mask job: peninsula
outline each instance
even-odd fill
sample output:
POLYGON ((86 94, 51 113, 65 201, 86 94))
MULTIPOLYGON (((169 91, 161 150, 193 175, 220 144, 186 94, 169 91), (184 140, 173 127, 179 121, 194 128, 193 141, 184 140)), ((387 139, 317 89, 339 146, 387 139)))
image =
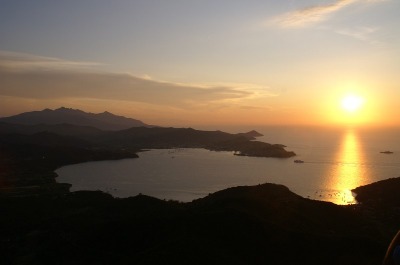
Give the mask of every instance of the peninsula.
POLYGON ((55 110, 46 109, 42 111, 23 113, 18 115, 0 119, 0 134, 3 138, 2 143, 6 144, 14 141, 13 138, 18 138, 17 142, 40 142, 34 140, 39 134, 44 132, 69 138, 69 142, 75 141, 85 148, 114 150, 128 150, 134 153, 143 149, 160 148, 203 148, 215 151, 236 151, 242 155, 262 157, 278 157, 283 158, 295 156, 294 152, 286 151, 283 144, 270 144, 253 140, 262 135, 254 130, 246 133, 232 134, 220 131, 203 131, 190 128, 169 128, 147 125, 141 121, 116 115, 106 112, 98 114, 87 113, 80 110, 75 110, 62 107, 55 110))
POLYGON ((54 170, 65 165, 91 161, 112 160, 127 158, 139 158, 137 153, 145 149, 203 148, 214 151, 232 151, 238 154, 251 156, 288 158, 295 155, 295 152, 286 151, 283 145, 275 145, 253 140, 262 134, 255 131, 244 133, 232 134, 220 131, 202 131, 189 128, 169 128, 154 126, 141 126, 145 123, 138 120, 117 116, 110 113, 95 114, 64 108, 53 110, 46 109, 42 111, 24 113, 14 116, 0 119, 0 176, 1 180, 0 195, 11 194, 23 196, 46 192, 58 192, 68 189, 68 185, 56 183, 54 170), (127 129, 117 130, 123 126, 129 126, 136 125, 127 129), (72 124, 64 123, 67 121, 76 121, 72 124), (103 130, 104 126, 111 130, 103 130), (93 124, 98 127, 88 126, 93 124), (58 119, 61 123, 56 123, 58 119))

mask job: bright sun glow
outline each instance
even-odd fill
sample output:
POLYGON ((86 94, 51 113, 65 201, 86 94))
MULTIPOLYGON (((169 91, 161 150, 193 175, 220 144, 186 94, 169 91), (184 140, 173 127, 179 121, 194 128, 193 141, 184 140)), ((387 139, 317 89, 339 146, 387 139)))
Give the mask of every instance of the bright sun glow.
POLYGON ((363 104, 364 100, 360 97, 355 95, 349 95, 344 98, 343 99, 341 103, 342 104, 342 108, 348 112, 355 112, 361 108, 363 104))
POLYGON ((376 122, 377 118, 376 104, 370 94, 363 90, 362 93, 351 92, 339 93, 333 94, 327 97, 325 110, 322 112, 327 117, 326 121, 330 123, 330 124, 358 126, 366 126, 373 125, 374 122, 376 122))

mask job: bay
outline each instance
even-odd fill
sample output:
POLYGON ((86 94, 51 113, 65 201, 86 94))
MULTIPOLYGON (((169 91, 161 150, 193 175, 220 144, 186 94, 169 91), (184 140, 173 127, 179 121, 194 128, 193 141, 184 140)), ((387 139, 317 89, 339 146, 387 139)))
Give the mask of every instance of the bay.
MULTIPOLYGON (((140 193, 163 199, 170 199, 188 202, 226 188, 245 185, 255 185, 268 182, 285 185, 294 192, 304 197, 342 204, 354 203, 354 198, 350 190, 356 187, 389 178, 400 176, 400 143, 397 139, 400 131, 396 129, 359 129, 349 128, 341 129, 306 127, 263 127, 255 129, 265 135, 258 139, 266 142, 286 144, 288 150, 296 152, 296 157, 285 159, 234 156, 232 152, 215 152, 202 149, 172 149, 152 150, 139 153, 140 158, 111 161, 90 162, 62 167, 55 172, 59 175, 57 182, 72 183, 72 191, 81 190, 101 190, 109 193, 116 197, 125 197, 134 196, 140 193), (295 159, 304 160, 302 164, 294 163, 295 159), (386 150, 390 150, 394 154, 381 154, 386 150)), ((231 132, 243 132, 250 128, 224 128, 231 132)))

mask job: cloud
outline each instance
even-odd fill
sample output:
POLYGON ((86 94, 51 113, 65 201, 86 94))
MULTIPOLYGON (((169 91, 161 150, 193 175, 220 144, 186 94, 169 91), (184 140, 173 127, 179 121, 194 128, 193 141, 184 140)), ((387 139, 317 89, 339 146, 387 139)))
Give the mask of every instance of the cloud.
POLYGON ((95 70, 98 64, 94 63, 64 61, 60 59, 5 52, 0 52, 0 78, 2 84, 0 88, 0 96, 16 97, 43 100, 55 100, 76 98, 135 102, 158 105, 171 106, 175 108, 190 109, 216 105, 222 106, 230 102, 236 102, 262 96, 271 96, 268 88, 257 87, 249 85, 231 84, 209 85, 182 84, 155 80, 147 76, 140 77, 124 73, 114 73, 95 70))
POLYGON ((313 6, 298 10, 293 11, 282 15, 276 18, 275 21, 276 23, 285 28, 294 28, 307 26, 324 20, 331 14, 338 11, 343 8, 357 1, 358 0, 339 0, 331 4, 323 5, 313 6))
POLYGON ((33 69, 40 70, 53 70, 81 69, 79 70, 88 69, 103 65, 103 64, 91 62, 79 62, 73 61, 63 60, 56 58, 39 56, 28 54, 12 52, 4 51, 0 51, 0 69, 11 71, 21 71, 33 69))
POLYGON ((379 30, 377 27, 360 27, 356 29, 345 29, 337 30, 336 33, 354 38, 358 40, 367 42, 373 44, 379 44, 379 42, 371 38, 371 35, 379 30))
POLYGON ((387 1, 388 0, 337 0, 330 4, 312 6, 290 12, 280 15, 272 20, 272 24, 276 24, 284 28, 300 28, 308 26, 327 20, 330 16, 344 8, 350 5, 358 2, 361 3, 375 3, 387 1))

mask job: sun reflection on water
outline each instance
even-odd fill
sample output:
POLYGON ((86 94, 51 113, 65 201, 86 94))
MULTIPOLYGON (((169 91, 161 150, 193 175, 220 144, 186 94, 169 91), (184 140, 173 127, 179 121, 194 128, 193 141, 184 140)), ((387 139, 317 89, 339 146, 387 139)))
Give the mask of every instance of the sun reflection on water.
POLYGON ((352 193, 350 190, 364 184, 367 177, 367 172, 362 166, 364 158, 363 151, 357 135, 354 130, 348 130, 344 135, 335 159, 336 164, 332 170, 331 175, 328 180, 327 186, 331 187, 335 190, 330 194, 330 198, 329 200, 337 204, 351 204, 356 202, 352 193))

